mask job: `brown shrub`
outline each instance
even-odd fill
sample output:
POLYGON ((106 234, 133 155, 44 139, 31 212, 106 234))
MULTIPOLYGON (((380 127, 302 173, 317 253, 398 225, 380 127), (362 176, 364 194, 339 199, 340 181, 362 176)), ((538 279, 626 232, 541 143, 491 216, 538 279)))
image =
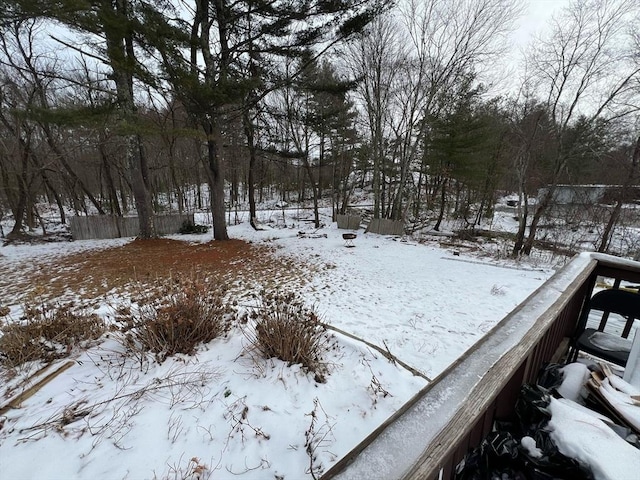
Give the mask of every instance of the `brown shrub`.
POLYGON ((137 353, 141 351, 154 353, 159 362, 176 353, 192 354, 199 344, 208 342, 227 333, 231 325, 232 310, 225 300, 225 290, 217 284, 211 285, 206 282, 192 278, 180 278, 166 281, 157 292, 150 296, 143 295, 133 300, 139 305, 133 314, 129 309, 122 309, 117 313, 120 320, 124 319, 126 336, 126 346, 137 353))
POLYGON ((0 361, 6 366, 13 368, 30 361, 39 360, 49 361, 67 356, 74 347, 79 346, 84 347, 101 336, 105 329, 103 320, 95 314, 87 314, 83 308, 70 304, 53 306, 49 304, 43 304, 37 308, 29 304, 24 307, 24 317, 21 321, 7 323, 1 328, 2 334, 0 341, 0 361))
POLYGON ((313 308, 306 307, 301 300, 297 299, 293 293, 288 293, 263 293, 260 299, 260 303, 250 314, 254 328, 245 330, 247 337, 252 344, 252 348, 265 358, 277 358, 291 364, 300 364, 309 371, 315 374, 316 382, 325 382, 326 367, 322 360, 323 355, 328 349, 328 340, 325 327, 320 320, 313 308))

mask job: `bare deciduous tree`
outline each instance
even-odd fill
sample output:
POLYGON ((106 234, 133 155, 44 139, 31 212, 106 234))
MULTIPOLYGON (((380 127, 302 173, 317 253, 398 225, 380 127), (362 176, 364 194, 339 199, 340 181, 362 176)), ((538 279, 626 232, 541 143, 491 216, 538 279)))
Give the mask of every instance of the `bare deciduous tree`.
POLYGON ((443 0, 418 1, 410 0, 398 8, 396 19, 382 19, 351 49, 348 62, 357 77, 363 79, 359 92, 364 104, 373 160, 374 216, 401 217, 407 189, 413 182, 410 173, 424 156, 421 147, 429 133, 429 118, 437 117, 439 109, 445 107, 437 100, 443 98, 470 74, 474 74, 504 50, 506 36, 514 27, 514 22, 520 11, 520 2, 509 0, 467 0, 455 2, 443 0), (394 168, 393 188, 388 195, 388 209, 384 208, 384 183, 382 179, 384 160, 391 161, 394 168))
POLYGON ((532 250, 541 218, 553 202, 556 188, 578 146, 585 141, 584 137, 597 122, 613 122, 637 112, 640 107, 640 99, 637 89, 637 78, 640 74, 640 64, 632 60, 631 42, 632 26, 640 7, 634 0, 575 0, 557 16, 552 19, 550 35, 536 40, 528 57, 531 73, 532 86, 541 98, 550 118, 556 147, 548 177, 548 187, 536 205, 527 237, 518 253, 529 254, 532 250), (580 118, 584 133, 577 136, 568 135, 580 118))
POLYGON ((389 15, 375 20, 365 34, 360 35, 349 47, 346 57, 347 65, 354 77, 359 79, 358 95, 365 111, 365 121, 369 137, 369 144, 372 166, 374 201, 374 218, 380 218, 383 212, 381 182, 382 168, 386 150, 384 141, 390 137, 389 124, 392 113, 391 100, 393 91, 396 87, 401 65, 405 63, 408 51, 403 47, 394 21, 389 15))
POLYGON ((629 187, 636 185, 639 179, 640 165, 640 135, 636 141, 631 157, 631 161, 627 163, 625 170, 624 183, 619 186, 614 207, 605 226, 600 243, 598 248, 598 252, 606 252, 609 246, 614 228, 620 217, 623 205, 629 192, 629 187))

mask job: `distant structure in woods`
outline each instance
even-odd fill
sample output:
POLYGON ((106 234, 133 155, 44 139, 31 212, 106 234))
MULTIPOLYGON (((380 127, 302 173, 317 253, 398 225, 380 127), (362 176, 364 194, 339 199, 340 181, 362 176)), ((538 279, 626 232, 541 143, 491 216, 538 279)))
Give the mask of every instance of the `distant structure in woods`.
MULTIPOLYGON (((562 184, 556 186, 553 196, 552 203, 559 205, 579 205, 608 204, 615 203, 619 197, 620 191, 624 187, 617 185, 566 185, 562 184)), ((640 203, 640 186, 627 187, 623 193, 625 201, 631 203, 640 203)), ((549 187, 545 187, 538 190, 538 200, 548 193, 549 187)))

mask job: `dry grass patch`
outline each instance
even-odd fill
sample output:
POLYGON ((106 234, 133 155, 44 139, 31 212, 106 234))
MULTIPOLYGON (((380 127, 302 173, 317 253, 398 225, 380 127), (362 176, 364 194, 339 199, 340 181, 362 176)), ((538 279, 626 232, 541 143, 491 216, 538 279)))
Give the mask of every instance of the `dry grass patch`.
POLYGON ((239 240, 215 241, 194 244, 172 239, 163 238, 154 240, 135 240, 121 246, 71 254, 55 259, 51 258, 7 265, 6 271, 0 278, 0 291, 4 292, 3 304, 24 303, 26 298, 38 288, 38 298, 51 301, 80 294, 85 299, 102 299, 106 295, 119 294, 128 290, 132 286, 145 283, 152 289, 158 281, 165 281, 173 277, 190 275, 195 273, 203 277, 217 278, 228 285, 241 280, 244 284, 304 285, 315 267, 303 264, 296 259, 273 255, 274 248, 239 240))
MULTIPOLYGON (((257 285, 285 285, 289 288, 301 288, 309 279, 317 267, 302 263, 297 259, 274 255, 274 248, 237 240, 194 243, 163 238, 155 240, 135 240, 121 246, 26 261, 8 263, 0 278, 0 289, 3 293, 0 314, 9 312, 5 305, 29 304, 36 297, 40 303, 61 303, 65 300, 116 304, 117 317, 130 342, 127 346, 141 358, 149 352, 156 354, 158 359, 180 352, 192 352, 197 346, 225 333, 229 327, 226 323, 226 293, 219 285, 225 285, 234 290, 239 302, 257 285), (135 308, 117 307, 122 297, 130 299, 135 308), (188 286, 180 279, 197 277, 216 281, 195 280, 188 286)), ((5 348, 9 353, 5 364, 21 362, 20 357, 32 358, 30 334, 39 336, 31 325, 27 334, 25 330, 32 319, 27 318, 5 337, 5 348)), ((38 355, 49 357, 63 349, 57 346, 38 355)), ((48 350, 46 345, 35 350, 48 350)))
POLYGON ((329 342, 326 329, 314 309, 306 306, 292 292, 286 293, 265 293, 260 296, 259 304, 249 315, 254 328, 245 330, 245 334, 251 343, 252 349, 265 358, 277 358, 291 364, 300 364, 308 371, 314 373, 316 381, 322 384, 325 380, 326 366, 322 359, 329 348, 329 342))
POLYGON ((178 353, 193 354, 197 346, 210 341, 227 333, 233 321, 233 309, 226 301, 226 290, 218 283, 192 277, 180 277, 163 281, 159 287, 148 295, 142 294, 134 298, 137 307, 120 309, 118 313, 118 320, 124 324, 125 342, 126 347, 135 353, 152 352, 160 363, 168 357, 178 353))
POLYGON ((75 346, 85 347, 98 338, 104 333, 105 328, 103 320, 95 314, 88 314, 83 307, 78 307, 73 304, 59 305, 42 304, 38 308, 28 304, 24 308, 24 318, 18 322, 9 322, 2 327, 0 341, 0 361, 5 367, 14 368, 27 362, 38 360, 49 361, 67 356, 75 346))

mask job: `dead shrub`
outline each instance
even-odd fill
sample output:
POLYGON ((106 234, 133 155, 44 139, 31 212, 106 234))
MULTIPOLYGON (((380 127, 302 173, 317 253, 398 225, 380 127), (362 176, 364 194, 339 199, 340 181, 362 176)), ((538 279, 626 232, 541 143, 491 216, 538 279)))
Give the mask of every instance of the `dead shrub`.
POLYGON ((42 304, 38 308, 31 305, 24 306, 24 318, 16 322, 7 322, 1 329, 2 335, 0 339, 0 361, 9 368, 17 367, 27 362, 37 360, 49 361, 67 356, 75 346, 85 347, 102 335, 105 329, 104 321, 96 314, 88 314, 83 307, 79 307, 73 304, 59 305, 42 304))
POLYGON ((179 353, 192 354, 199 344, 208 342, 227 333, 231 325, 233 309, 227 304, 225 297, 226 291, 219 284, 211 285, 206 282, 193 278, 179 278, 166 281, 157 292, 150 296, 145 295, 134 299, 137 305, 135 309, 120 309, 117 314, 119 320, 124 321, 125 343, 128 348, 136 353, 149 352, 154 353, 157 361, 162 362, 169 356, 179 353))
POLYGON ((251 343, 253 349, 259 353, 263 358, 277 358, 291 364, 300 364, 307 370, 315 374, 315 380, 320 383, 325 382, 326 366, 322 359, 323 355, 327 352, 329 343, 325 327, 312 307, 306 307, 292 292, 284 293, 270 293, 264 292, 259 299, 259 305, 251 311, 250 315, 254 328, 245 330, 245 334, 251 343))

